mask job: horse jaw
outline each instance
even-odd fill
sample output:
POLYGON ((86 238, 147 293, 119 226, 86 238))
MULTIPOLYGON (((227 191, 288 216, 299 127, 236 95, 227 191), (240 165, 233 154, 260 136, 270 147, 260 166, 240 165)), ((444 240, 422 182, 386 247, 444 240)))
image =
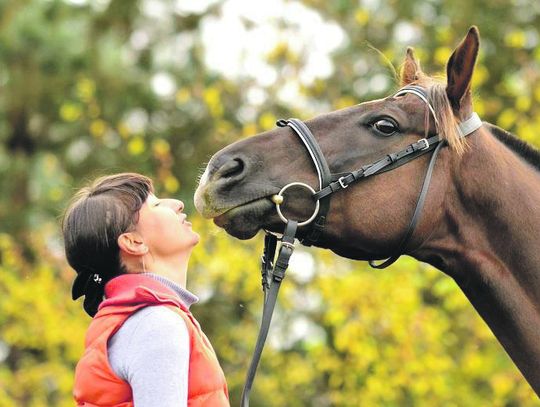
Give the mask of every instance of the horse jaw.
POLYGON ((242 240, 252 239, 263 226, 261 222, 267 217, 269 211, 273 209, 273 205, 271 201, 265 197, 233 208, 218 216, 213 219, 215 224, 223 229, 232 236, 242 240))

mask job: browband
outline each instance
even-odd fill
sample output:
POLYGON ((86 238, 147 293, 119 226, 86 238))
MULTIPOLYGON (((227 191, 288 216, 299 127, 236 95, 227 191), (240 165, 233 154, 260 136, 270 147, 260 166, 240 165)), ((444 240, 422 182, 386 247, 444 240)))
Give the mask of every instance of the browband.
MULTIPOLYGON (((428 99, 426 91, 421 87, 417 85, 409 85, 402 88, 395 93, 393 97, 401 96, 408 93, 413 94, 422 100, 427 106, 431 113, 436 125, 438 133, 439 124, 434 110, 428 99)), ((458 133, 463 137, 467 136, 482 126, 482 122, 477 113, 473 112, 473 114, 466 120, 462 122, 457 125, 458 133)))

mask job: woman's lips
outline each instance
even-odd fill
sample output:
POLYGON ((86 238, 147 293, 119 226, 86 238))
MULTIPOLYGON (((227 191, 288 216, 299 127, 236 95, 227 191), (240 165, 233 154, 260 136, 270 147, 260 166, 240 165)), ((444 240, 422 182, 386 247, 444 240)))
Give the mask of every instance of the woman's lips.
POLYGON ((187 220, 187 215, 183 215, 183 219, 182 217, 181 222, 183 224, 189 225, 187 226, 192 226, 192 223, 188 221, 187 220))

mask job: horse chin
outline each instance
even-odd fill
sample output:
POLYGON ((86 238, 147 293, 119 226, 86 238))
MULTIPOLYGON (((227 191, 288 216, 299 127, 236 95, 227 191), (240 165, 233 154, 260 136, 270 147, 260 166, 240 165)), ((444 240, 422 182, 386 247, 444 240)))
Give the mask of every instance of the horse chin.
POLYGON ((268 198, 263 198, 235 207, 214 218, 214 223, 223 229, 232 236, 242 240, 246 240, 254 237, 263 226, 264 221, 268 216, 269 212, 273 209, 274 205, 268 198))

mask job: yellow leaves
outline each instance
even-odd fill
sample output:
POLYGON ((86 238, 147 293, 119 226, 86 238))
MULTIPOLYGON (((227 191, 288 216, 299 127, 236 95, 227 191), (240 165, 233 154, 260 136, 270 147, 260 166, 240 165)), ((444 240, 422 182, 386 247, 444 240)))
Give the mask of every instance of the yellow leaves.
POLYGON ((526 42, 526 35, 524 31, 520 30, 514 30, 512 31, 511 31, 506 35, 504 40, 506 45, 507 45, 514 48, 522 48, 525 46, 526 42))
POLYGON ((97 103, 96 101, 92 101, 92 102, 88 104, 88 117, 91 119, 96 119, 100 116, 101 112, 101 108, 100 107, 97 103))
POLYGON ((131 139, 128 143, 127 147, 129 154, 136 156, 141 155, 144 151, 146 147, 145 141, 144 141, 143 137, 139 136, 136 136, 131 139))
POLYGON ((520 138, 527 142, 534 144, 538 139, 538 128, 527 121, 521 121, 516 132, 519 134, 520 138))
POLYGON ((448 43, 452 41, 452 33, 453 31, 450 26, 445 25, 441 25, 437 27, 436 33, 436 37, 437 43, 448 43))
POLYGON ((295 386, 308 384, 312 382, 315 373, 311 367, 310 364, 306 364, 303 360, 302 356, 298 354, 292 354, 287 357, 288 368, 283 372, 285 381, 289 382, 291 385, 295 386))
POLYGON ((93 120, 90 124, 89 130, 92 136, 96 138, 102 138, 105 133, 107 129, 107 123, 104 121, 99 119, 97 120, 93 120))
POLYGON ((534 89, 534 97, 536 101, 536 102, 540 102, 540 86, 536 86, 534 89))
POLYGON ((244 125, 242 129, 242 135, 243 137, 247 137, 252 136, 258 133, 258 128, 256 124, 254 123, 248 123, 244 125))
POLYGON ((443 47, 438 47, 435 51, 434 55, 434 59, 437 64, 441 66, 445 66, 453 51, 453 49, 452 48, 445 46, 441 46, 443 47))
POLYGON ((76 87, 76 91, 77 95, 82 101, 86 102, 90 102, 93 98, 95 93, 96 87, 95 82, 91 79, 87 78, 83 78, 77 81, 76 87))
POLYGON ((64 190, 57 186, 49 189, 47 193, 50 200, 55 202, 59 202, 64 196, 64 190))
POLYGON ((513 378, 507 373, 502 373, 495 375, 491 378, 490 383, 495 395, 499 398, 505 397, 511 392, 515 385, 513 378))
MULTIPOLYGON (((88 321, 79 306, 70 301, 70 283, 60 277, 61 273, 59 268, 63 261, 53 260, 46 247, 34 246, 36 259, 31 266, 19 252, 19 248, 10 236, 1 234, 0 241, 0 336, 12 361, 11 366, 0 362, 0 405, 5 406, 33 405, 40 406, 50 405, 61 406, 72 405, 71 393, 73 381, 73 369, 76 361, 82 352, 85 331, 88 321)), ((35 239, 34 244, 39 245, 45 243, 35 239)))
POLYGON ((76 82, 75 87, 76 101, 66 101, 61 105, 59 113, 62 120, 66 122, 75 122, 82 119, 85 116, 91 119, 97 119, 102 111, 95 98, 96 86, 94 81, 88 78, 81 78, 76 82))
POLYGON ((517 110, 523 112, 528 112, 531 107, 531 100, 528 96, 524 95, 520 95, 516 100, 516 101, 515 105, 517 110))
POLYGON ((152 146, 153 153, 158 157, 162 157, 168 155, 170 151, 170 146, 167 140, 162 139, 158 139, 158 140, 153 141, 152 146))
POLYGON ((499 116, 497 122, 498 125, 504 129, 508 129, 512 127, 516 120, 516 114, 514 110, 510 109, 506 109, 502 111, 502 112, 499 116))
POLYGON ((164 186, 167 193, 171 194, 175 193, 179 190, 180 184, 177 178, 172 175, 168 175, 165 179, 164 182, 164 186))
POLYGON ((191 92, 189 89, 185 88, 180 88, 176 93, 175 97, 177 105, 182 105, 188 102, 191 98, 191 92))
POLYGON ((130 134, 130 132, 129 128, 125 122, 119 122, 117 126, 117 130, 120 135, 123 139, 125 139, 129 138, 130 134))
POLYGON ((280 62, 287 62, 293 64, 298 63, 298 55, 291 50, 286 42, 279 42, 267 56, 267 59, 270 64, 276 64, 280 62))
POLYGON ((210 112, 213 117, 218 118, 223 115, 223 106, 221 102, 220 91, 217 87, 210 86, 205 88, 203 92, 203 98, 210 112))
POLYGON ((347 319, 347 315, 343 309, 339 308, 333 308, 329 310, 328 310, 326 314, 325 315, 325 322, 331 325, 336 326, 342 325, 346 320, 347 319))
POLYGON ((265 131, 270 129, 274 127, 277 119, 276 116, 269 112, 265 112, 260 116, 259 120, 259 124, 262 130, 265 131))
POLYGON ((489 72, 486 66, 482 64, 477 64, 475 68, 472 80, 472 88, 475 89, 479 87, 485 83, 489 78, 489 72))
POLYGON ((358 101, 352 97, 348 96, 344 96, 339 98, 334 102, 334 108, 336 109, 340 109, 352 106, 358 103, 358 101))
POLYGON ((10 235, 6 233, 0 233, 0 251, 5 251, 12 250, 13 248, 13 243, 12 239, 10 235))
POLYGON ((359 8, 355 10, 354 17, 354 18, 357 23, 362 26, 368 23, 370 15, 368 11, 364 9, 359 8))
POLYGON ((218 120, 215 125, 216 140, 232 140, 236 140, 235 127, 229 121, 223 120, 218 120))
POLYGON ((60 108, 60 116, 63 121, 70 122, 74 122, 80 119, 82 115, 82 110, 79 104, 70 102, 65 102, 67 103, 62 104, 60 108))

